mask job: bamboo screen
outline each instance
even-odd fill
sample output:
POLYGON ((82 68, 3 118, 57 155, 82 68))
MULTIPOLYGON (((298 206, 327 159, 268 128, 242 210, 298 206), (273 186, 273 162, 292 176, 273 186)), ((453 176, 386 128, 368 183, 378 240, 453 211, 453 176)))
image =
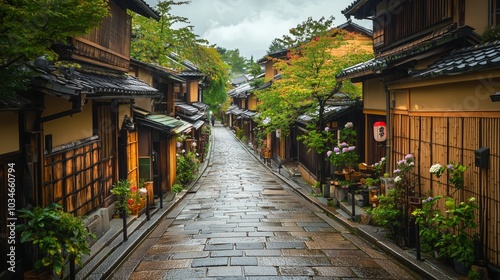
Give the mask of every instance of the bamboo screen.
POLYGON ((463 201, 472 196, 476 198, 481 208, 476 215, 479 226, 476 233, 480 234, 484 240, 485 252, 488 261, 496 266, 500 265, 500 243, 498 239, 500 232, 500 132, 500 119, 496 118, 424 116, 412 116, 394 113, 392 123, 393 134, 392 141, 392 167, 408 153, 415 155, 415 188, 419 196, 423 197, 449 194, 454 196, 457 201, 463 201), (443 176, 439 179, 429 173, 429 167, 437 162, 444 166, 451 162, 464 164, 467 168, 464 178, 464 189, 454 193, 454 187, 449 185, 447 176, 443 176), (489 168, 485 170, 475 166, 474 151, 482 147, 490 147, 489 168))
POLYGON ((138 132, 128 132, 127 151, 127 176, 130 181, 136 184, 137 188, 138 186, 139 181, 138 172, 138 132))
POLYGON ((101 182, 102 175, 99 167, 100 163, 99 156, 99 142, 96 141, 79 146, 57 153, 49 154, 44 157, 44 170, 42 194, 43 206, 52 202, 56 202, 62 205, 65 210, 79 216, 85 215, 99 207, 103 199, 103 192, 101 182))

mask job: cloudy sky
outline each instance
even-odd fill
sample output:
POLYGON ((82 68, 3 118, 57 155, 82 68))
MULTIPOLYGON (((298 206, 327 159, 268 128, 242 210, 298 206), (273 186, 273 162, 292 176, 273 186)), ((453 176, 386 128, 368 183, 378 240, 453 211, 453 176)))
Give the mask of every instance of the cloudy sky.
MULTIPOLYGON (((342 15, 341 11, 350 5, 355 0, 274 0, 270 1, 266 0, 193 0, 187 5, 174 6, 171 11, 173 15, 187 17, 194 28, 194 33, 214 44, 227 49, 240 49, 240 55, 249 59, 252 54, 256 61, 264 56, 273 39, 279 38, 288 33, 289 29, 296 26, 311 17, 316 20, 323 16, 328 17, 333 15, 335 19, 334 25, 339 25, 346 22, 346 18, 342 15)), ((371 29, 371 21, 354 21, 357 23, 371 29)), ((146 0, 152 7, 156 6, 157 0, 146 0)))

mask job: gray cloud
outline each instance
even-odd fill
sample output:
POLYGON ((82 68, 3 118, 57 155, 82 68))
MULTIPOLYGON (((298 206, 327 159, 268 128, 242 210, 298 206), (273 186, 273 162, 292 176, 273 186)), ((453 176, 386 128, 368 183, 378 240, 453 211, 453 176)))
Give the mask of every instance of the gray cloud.
MULTIPOLYGON (((309 17, 317 19, 323 16, 328 17, 332 15, 335 17, 335 26, 346 22, 346 18, 340 13, 354 0, 313 0, 309 1, 297 0, 276 0, 272 1, 258 0, 192 0, 189 5, 174 6, 171 12, 175 15, 187 17, 194 28, 194 33, 214 44, 227 49, 239 49, 242 56, 249 58, 252 54, 256 60, 264 56, 272 40, 287 34, 289 29, 304 21, 309 17)), ((371 29, 371 22, 362 21, 358 23, 371 29)), ((156 5, 156 0, 145 0, 152 6, 156 5)))

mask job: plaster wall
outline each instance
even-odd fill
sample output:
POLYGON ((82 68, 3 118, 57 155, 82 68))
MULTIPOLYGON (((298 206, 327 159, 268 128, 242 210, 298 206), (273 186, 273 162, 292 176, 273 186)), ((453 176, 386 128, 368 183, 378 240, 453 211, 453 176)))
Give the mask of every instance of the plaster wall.
MULTIPOLYGON (((92 121, 92 105, 90 99, 83 107, 82 112, 67 116, 43 123, 43 128, 45 135, 52 134, 52 146, 57 146, 93 136, 92 121)), ((50 95, 45 95, 45 105, 46 109, 42 112, 42 117, 72 109, 72 103, 65 99, 50 95)))
POLYGON ((491 102, 489 95, 493 94, 500 89, 484 87, 483 84, 478 81, 471 81, 467 82, 444 85, 438 85, 414 88, 410 89, 409 94, 409 110, 412 111, 495 111, 500 111, 500 106, 496 103, 491 102))
POLYGON ((476 33, 482 35, 484 31, 488 28, 489 10, 488 1, 465 0, 465 25, 473 27, 476 33), (482 15, 484 16, 477 16, 482 15))
POLYGON ((380 81, 376 79, 371 79, 373 80, 368 80, 363 83, 363 99, 364 109, 375 110, 386 110, 386 101, 384 85, 380 81))
POLYGON ((131 116, 131 112, 130 105, 128 104, 120 104, 118 107, 118 129, 121 129, 123 121, 124 121, 125 115, 130 116, 131 116))
POLYGON ((0 111, 0 127, 2 130, 2 138, 0 148, 0 155, 3 154, 17 151, 20 149, 19 144, 19 131, 18 112, 12 111, 0 111))
POLYGON ((189 96, 187 102, 194 102, 198 101, 198 81, 191 81, 189 84, 189 93, 188 91, 189 96))

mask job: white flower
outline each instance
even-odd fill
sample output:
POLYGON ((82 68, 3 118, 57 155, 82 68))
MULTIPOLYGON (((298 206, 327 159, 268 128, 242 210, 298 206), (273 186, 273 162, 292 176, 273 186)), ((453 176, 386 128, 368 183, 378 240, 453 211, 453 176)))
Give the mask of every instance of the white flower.
POLYGON ((433 165, 432 165, 429 170, 430 173, 435 174, 436 174, 441 170, 442 166, 438 163, 437 163, 433 165))
POLYGON ((145 188, 140 188, 139 191, 141 194, 146 194, 147 193, 147 189, 145 188))
POLYGON ((394 182, 397 183, 401 181, 403 179, 399 176, 397 176, 396 178, 395 176, 394 182))
POLYGON ((382 162, 385 161, 385 157, 382 157, 380 161, 382 162))
POLYGON ((185 153, 186 152, 184 148, 183 150, 182 148, 181 153, 185 153))
POLYGON ((352 128, 353 127, 353 123, 351 122, 347 122, 344 127, 347 128, 352 128))

